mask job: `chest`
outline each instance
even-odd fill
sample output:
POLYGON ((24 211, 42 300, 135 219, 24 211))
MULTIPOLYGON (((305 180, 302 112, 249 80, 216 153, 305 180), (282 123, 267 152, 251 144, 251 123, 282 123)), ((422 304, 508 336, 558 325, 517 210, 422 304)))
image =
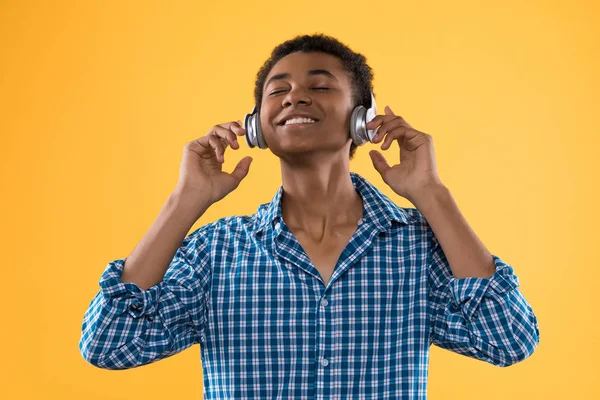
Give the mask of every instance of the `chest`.
POLYGON ((300 244, 313 265, 317 270, 321 276, 326 286, 327 286, 332 275, 335 267, 341 255, 351 238, 356 229, 352 229, 327 238, 319 242, 310 239, 301 234, 296 235, 296 238, 300 244))

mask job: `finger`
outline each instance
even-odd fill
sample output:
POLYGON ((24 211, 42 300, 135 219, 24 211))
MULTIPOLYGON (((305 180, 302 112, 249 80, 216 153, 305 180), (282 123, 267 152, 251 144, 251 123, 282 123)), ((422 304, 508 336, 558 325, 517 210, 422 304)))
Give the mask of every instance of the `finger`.
POLYGON ((246 134, 246 129, 245 131, 244 125, 241 120, 239 120, 231 123, 230 129, 238 136, 242 136, 246 134))
POLYGON ((241 129, 239 126, 231 124, 230 128, 226 128, 221 125, 214 126, 214 131, 219 137, 224 139, 233 149, 239 149, 239 144, 236 135, 233 130, 241 129))
POLYGON ((371 121, 366 124, 367 129, 372 130, 384 123, 396 117, 388 115, 376 115, 371 121))
POLYGON ((384 174, 391 168, 387 162, 387 161, 383 155, 379 152, 375 150, 371 150, 369 154, 373 163, 374 168, 379 172, 383 179, 384 174))
POLYGON ((212 136, 216 137, 221 143, 225 151, 229 146, 230 144, 228 140, 228 139, 222 137, 215 132, 212 132, 212 136))
MULTIPOLYGON (((412 127, 402 116, 396 115, 393 111, 390 106, 386 106, 386 109, 387 111, 388 109, 390 114, 388 115, 393 115, 397 118, 401 119, 403 121, 404 125, 408 126, 408 127, 412 128, 412 127)), ((386 115, 388 113, 386 110, 386 115)))
POLYGON ((221 126, 226 129, 230 129, 233 127, 238 127, 239 129, 234 130, 232 129, 236 135, 241 136, 246 134, 246 131, 243 124, 240 119, 239 121, 233 121, 218 125, 221 126))
POLYGON ((246 133, 246 131, 244 123, 243 124, 241 120, 239 120, 237 121, 239 125, 241 128, 241 134, 239 135, 245 135, 246 133))
POLYGON ((386 137, 383 144, 382 143, 381 149, 386 150, 391 145, 394 140, 398 140, 400 146, 402 146, 406 140, 410 140, 419 135, 420 132, 408 127, 402 125, 391 131, 386 137))
POLYGON ((392 111, 391 107, 387 106, 386 105, 385 110, 386 115, 394 115, 395 117, 395 113, 392 111))
POLYGON ((239 161, 231 175, 235 177, 238 183, 239 184, 242 179, 247 176, 251 162, 253 161, 252 157, 244 157, 243 159, 239 161))
POLYGON ((376 143, 383 139, 386 133, 391 131, 401 126, 405 126, 405 122, 400 118, 394 118, 381 126, 373 139, 373 142, 376 143))
POLYGON ((221 162, 222 164, 224 161, 224 154, 225 148, 220 138, 215 135, 209 135, 208 139, 209 145, 214 149, 217 160, 221 162))

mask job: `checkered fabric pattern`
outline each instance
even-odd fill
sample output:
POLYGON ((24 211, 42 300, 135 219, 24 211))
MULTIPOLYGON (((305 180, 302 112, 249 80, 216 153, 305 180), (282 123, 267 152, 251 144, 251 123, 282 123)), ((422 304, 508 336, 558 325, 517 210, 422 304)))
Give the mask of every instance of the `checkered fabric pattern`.
POLYGON ((120 279, 125 258, 109 262, 100 279, 100 290, 93 298, 84 316, 79 347, 84 358, 94 366, 115 370, 142 366, 176 354, 195 344, 200 345, 206 399, 426 399, 429 350, 431 344, 499 366, 508 366, 527 358, 539 343, 538 322, 531 307, 518 289, 519 282, 511 266, 493 254, 497 272, 490 278, 454 278, 441 246, 427 222, 416 208, 400 208, 360 175, 351 172, 351 179, 364 204, 364 217, 341 255, 327 286, 283 220, 281 210, 282 186, 269 204, 262 204, 254 215, 226 217, 205 225, 187 236, 176 253, 162 282, 146 290, 120 279))

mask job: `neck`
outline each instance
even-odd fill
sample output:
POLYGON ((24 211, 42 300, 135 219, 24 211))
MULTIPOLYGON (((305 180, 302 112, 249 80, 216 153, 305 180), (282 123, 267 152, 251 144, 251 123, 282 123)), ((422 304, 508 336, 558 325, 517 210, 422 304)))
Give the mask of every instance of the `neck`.
POLYGON ((328 234, 333 234, 337 231, 351 227, 356 227, 358 220, 363 217, 363 204, 362 199, 353 186, 349 170, 349 162, 347 158, 338 162, 329 164, 325 162, 291 166, 286 162, 282 161, 282 180, 283 184, 282 213, 284 221, 288 227, 296 232, 301 232, 318 241, 328 234))

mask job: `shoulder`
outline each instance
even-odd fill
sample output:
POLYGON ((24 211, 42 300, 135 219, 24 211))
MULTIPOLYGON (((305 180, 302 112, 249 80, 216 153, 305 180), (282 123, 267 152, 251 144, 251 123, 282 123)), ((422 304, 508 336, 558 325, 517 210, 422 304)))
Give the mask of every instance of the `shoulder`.
POLYGON ((192 232, 186 239, 195 240, 202 240, 211 239, 216 235, 233 234, 246 232, 252 228, 255 222, 254 220, 254 216, 242 215, 240 216, 229 216, 220 218, 212 222, 207 223, 192 232))

